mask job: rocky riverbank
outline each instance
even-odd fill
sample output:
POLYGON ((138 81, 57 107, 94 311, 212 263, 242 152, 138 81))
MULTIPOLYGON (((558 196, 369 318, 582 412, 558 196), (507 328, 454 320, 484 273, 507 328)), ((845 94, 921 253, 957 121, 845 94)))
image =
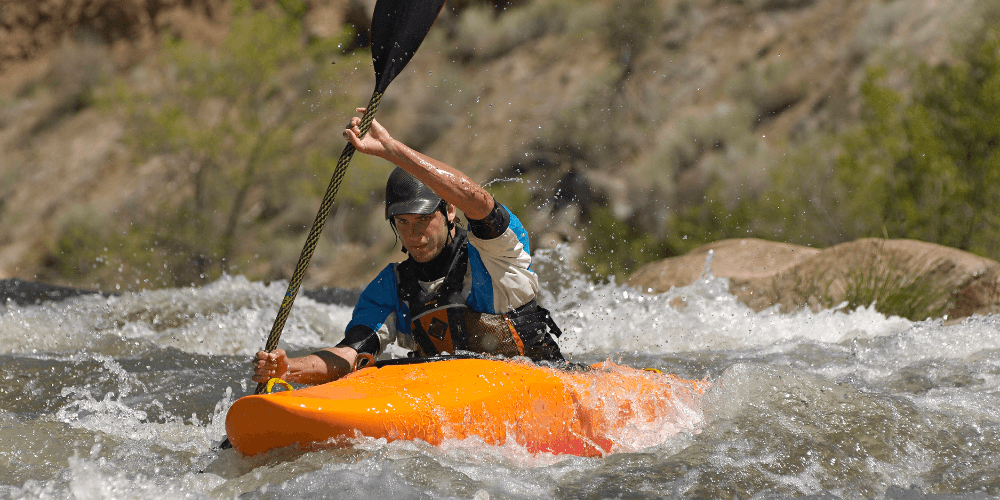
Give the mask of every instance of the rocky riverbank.
MULTIPOLYGON (((584 261, 572 264, 597 276, 624 276, 647 260, 688 253, 701 243, 746 235, 831 247, 883 232, 887 221, 920 219, 887 202, 880 213, 852 211, 853 190, 871 183, 866 169, 874 162, 907 164, 904 159, 858 153, 856 171, 844 172, 837 156, 851 145, 840 135, 856 129, 864 113, 863 89, 872 70, 885 69, 884 87, 908 95, 915 85, 915 64, 954 64, 957 35, 990 25, 990 0, 821 2, 772 0, 697 2, 685 0, 480 0, 448 3, 427 40, 383 101, 378 119, 409 145, 463 169, 514 210, 532 234, 534 249, 568 243, 584 261)), ((264 281, 289 278, 342 142, 339 129, 371 90, 370 61, 364 53, 372 0, 236 1, 218 0, 10 0, 0 10, 0 277, 110 290, 202 284, 227 273, 264 281), (196 78, 221 68, 249 68, 262 74, 219 90, 196 78), (285 47, 284 63, 259 66, 262 45, 285 47), (264 43, 250 37, 284 22, 264 43)), ((394 238, 381 215, 381 191, 389 166, 356 157, 307 276, 306 286, 361 287, 397 254, 394 238)), ((981 196, 939 201, 944 229, 957 217, 970 221, 963 242, 889 228, 888 234, 943 242, 995 258, 1000 232, 988 212, 962 202, 993 196, 986 190, 981 196)), ((756 308, 801 301, 749 285, 756 308)), ((810 287, 830 287, 817 301, 840 298, 838 280, 795 275, 810 287)), ((928 308, 965 310, 958 296, 928 308)), ((980 190, 987 184, 951 174, 980 190)))
POLYGON ((822 249, 749 238, 721 240, 698 248, 685 255, 647 264, 628 277, 627 284, 648 292, 662 292, 694 282, 706 271, 706 262, 710 262, 711 274, 730 279, 730 291, 755 311, 778 305, 784 313, 804 307, 832 307, 846 302, 848 307, 867 306, 874 302, 880 311, 918 319, 942 317, 950 321, 976 314, 1000 313, 1000 262, 936 244, 904 239, 862 239, 822 249))

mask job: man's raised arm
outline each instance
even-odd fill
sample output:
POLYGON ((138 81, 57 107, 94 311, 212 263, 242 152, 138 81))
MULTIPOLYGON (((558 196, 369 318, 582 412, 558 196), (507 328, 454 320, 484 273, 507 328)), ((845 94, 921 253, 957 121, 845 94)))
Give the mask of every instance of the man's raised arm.
MULTIPOLYGON (((350 127, 345 130, 344 135, 358 151, 386 159, 414 176, 429 187, 443 199, 465 213, 470 219, 479 220, 485 219, 494 208, 493 197, 477 183, 456 168, 416 151, 390 136, 386 129, 374 120, 369 132, 363 139, 358 139, 360 118, 355 116, 351 121, 350 127)), ((364 112, 364 108, 358 108, 358 112, 364 112)))

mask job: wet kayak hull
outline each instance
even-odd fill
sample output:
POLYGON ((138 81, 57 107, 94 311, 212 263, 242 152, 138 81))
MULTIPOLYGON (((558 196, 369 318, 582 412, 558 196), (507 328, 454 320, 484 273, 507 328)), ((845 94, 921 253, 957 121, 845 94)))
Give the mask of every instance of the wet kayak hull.
POLYGON ((427 363, 367 368, 330 383, 287 392, 248 396, 235 401, 226 418, 227 439, 245 456, 291 445, 306 447, 329 444, 363 435, 375 438, 421 440, 437 445, 448 439, 464 439, 475 436, 494 446, 512 441, 532 452, 592 456, 610 452, 635 429, 682 428, 699 419, 699 397, 707 383, 681 380, 672 376, 610 364, 585 371, 570 371, 541 367, 526 363, 476 359, 457 359, 427 363))

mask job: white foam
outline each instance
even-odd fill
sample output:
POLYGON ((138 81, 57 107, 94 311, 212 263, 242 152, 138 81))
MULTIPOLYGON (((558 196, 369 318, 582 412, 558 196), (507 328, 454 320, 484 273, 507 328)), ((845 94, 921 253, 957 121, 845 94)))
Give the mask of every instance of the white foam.
MULTIPOLYGON (((249 355, 262 348, 274 321, 280 301, 285 292, 285 284, 276 282, 266 285, 238 276, 226 276, 201 288, 150 290, 109 297, 83 296, 56 303, 48 303, 36 306, 8 307, 0 313, 0 352, 15 353, 78 351, 105 337, 146 341, 161 347, 172 347, 187 352, 202 354, 230 354, 249 355)), ((332 345, 341 340, 352 309, 344 306, 320 304, 304 296, 298 297, 282 333, 280 346, 295 348, 332 345)))
MULTIPOLYGON (((605 354, 624 353, 662 354, 694 351, 755 348, 798 339, 832 343, 859 338, 869 338, 890 335, 910 328, 914 324, 906 319, 884 316, 871 306, 845 312, 841 307, 815 313, 805 310, 790 314, 780 314, 773 308, 757 312, 749 308, 728 292, 729 279, 714 277, 706 265, 706 272, 692 284, 658 294, 645 293, 616 283, 596 284, 585 277, 562 269, 557 271, 564 278, 549 280, 554 287, 546 291, 546 303, 565 334, 557 341, 564 352, 576 354, 591 353, 605 354)), ((560 267, 557 251, 541 251, 537 257, 540 267, 560 267)))

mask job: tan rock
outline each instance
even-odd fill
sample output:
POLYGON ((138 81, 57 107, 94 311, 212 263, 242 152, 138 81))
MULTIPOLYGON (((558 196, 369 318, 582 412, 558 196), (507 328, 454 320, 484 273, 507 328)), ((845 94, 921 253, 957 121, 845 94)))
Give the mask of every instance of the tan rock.
POLYGON ((629 277, 628 284, 646 289, 661 292, 677 287, 688 285, 698 278, 705 268, 705 263, 709 250, 714 252, 711 268, 714 275, 720 277, 745 279, 772 276, 781 271, 785 271, 805 259, 816 255, 820 250, 803 246, 774 242, 753 238, 724 240, 701 246, 685 255, 666 259, 645 265, 629 277))
POLYGON ((832 307, 846 301, 853 307, 873 303, 882 313, 902 315, 914 319, 943 316, 952 319, 978 314, 1000 313, 1000 263, 963 251, 935 244, 913 240, 863 239, 838 245, 822 250, 801 246, 755 239, 731 239, 717 242, 697 248, 688 254, 648 264, 628 278, 628 284, 646 291, 662 292, 692 283, 702 273, 709 250, 714 251, 710 269, 716 277, 730 278, 730 292, 756 311, 776 305, 786 312, 807 306, 813 308, 832 307))

